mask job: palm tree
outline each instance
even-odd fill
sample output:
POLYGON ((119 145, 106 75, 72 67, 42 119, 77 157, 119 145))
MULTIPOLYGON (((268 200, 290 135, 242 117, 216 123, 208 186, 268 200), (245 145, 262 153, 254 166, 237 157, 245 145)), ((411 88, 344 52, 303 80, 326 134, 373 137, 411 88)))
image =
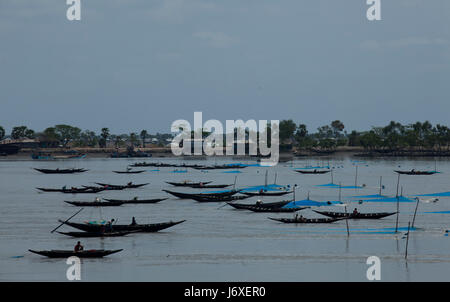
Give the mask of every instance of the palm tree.
POLYGON ((142 147, 145 148, 145 139, 147 138, 148 134, 149 133, 145 130, 143 130, 140 132, 140 136, 142 141, 142 147))

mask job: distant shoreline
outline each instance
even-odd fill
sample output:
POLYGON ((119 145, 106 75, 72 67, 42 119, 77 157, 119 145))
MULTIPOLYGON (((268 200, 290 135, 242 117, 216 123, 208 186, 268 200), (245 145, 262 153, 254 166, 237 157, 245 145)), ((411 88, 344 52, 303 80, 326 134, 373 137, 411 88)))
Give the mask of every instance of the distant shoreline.
MULTIPOLYGON (((397 151, 382 150, 368 151, 361 147, 353 147, 343 146, 330 151, 318 150, 294 150, 290 152, 280 152, 280 161, 288 161, 297 158, 337 157, 374 158, 413 157, 415 158, 446 157, 450 157, 450 151, 424 150, 395 150, 397 151)), ((76 152, 82 154, 86 154, 88 158, 111 158, 111 154, 115 152, 123 153, 128 150, 125 148, 84 148, 52 148, 30 149, 25 148, 21 150, 17 154, 5 156, 0 156, 0 160, 9 159, 31 159, 32 153, 39 153, 53 155, 58 155, 67 154, 67 152, 76 152)), ((205 155, 177 156, 173 155, 170 147, 153 147, 149 148, 135 148, 135 151, 141 151, 152 155, 149 157, 127 157, 130 159, 144 161, 148 161, 154 158, 176 158, 185 160, 196 159, 205 159, 209 157, 205 155)), ((256 160, 260 157, 247 155, 224 155, 217 158, 227 158, 251 160, 256 160)))

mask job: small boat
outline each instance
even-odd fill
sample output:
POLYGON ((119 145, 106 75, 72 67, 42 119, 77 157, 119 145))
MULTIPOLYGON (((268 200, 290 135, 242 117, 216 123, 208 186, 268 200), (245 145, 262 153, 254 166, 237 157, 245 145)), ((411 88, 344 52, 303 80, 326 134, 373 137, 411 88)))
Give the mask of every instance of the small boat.
MULTIPOLYGON (((185 222, 185 220, 181 220, 181 221, 157 223, 153 224, 113 224, 112 228, 114 232, 127 231, 154 232, 156 232, 161 230, 166 229, 181 223, 185 222)), ((105 224, 87 223, 81 223, 69 222, 60 220, 58 221, 74 228, 79 229, 86 232, 101 232, 104 228, 105 224)))
POLYGON ((131 188, 139 188, 147 185, 150 183, 137 184, 129 183, 125 185, 115 185, 103 183, 96 183, 96 184, 105 188, 108 190, 121 190, 131 188))
POLYGON ((112 202, 106 201, 108 202, 96 201, 89 202, 79 201, 63 201, 65 202, 72 205, 76 206, 85 207, 85 206, 90 207, 105 207, 116 206, 120 206, 124 204, 124 202, 112 202))
POLYGON ((291 200, 285 200, 283 201, 282 201, 267 203, 258 202, 254 204, 242 204, 229 202, 228 204, 236 209, 247 209, 255 207, 264 208, 280 208, 286 205, 291 202, 293 201, 291 200))
POLYGON ((89 170, 81 168, 79 169, 74 169, 76 168, 70 169, 58 169, 60 168, 54 169, 42 169, 34 168, 34 170, 38 171, 45 174, 67 174, 80 173, 88 171, 89 170))
POLYGON ((311 171, 305 170, 294 170, 297 172, 303 174, 325 174, 330 172, 330 170, 315 170, 311 171))
POLYGON ((127 235, 131 233, 135 233, 136 232, 126 231, 122 231, 118 232, 57 232, 60 234, 77 238, 82 238, 101 237, 118 237, 127 235))
POLYGON ((194 182, 185 181, 181 182, 165 182, 168 184, 175 186, 187 187, 198 186, 203 184, 204 185, 211 183, 213 181, 201 182, 194 182))
POLYGON ((288 194, 294 192, 292 191, 260 191, 256 192, 240 192, 243 194, 250 196, 280 196, 288 194))
POLYGON ((397 173, 407 175, 432 175, 438 173, 435 171, 417 171, 413 169, 411 171, 407 171, 393 170, 397 173))
POLYGON ((124 249, 110 250, 102 250, 104 249, 96 250, 85 250, 76 252, 72 250, 49 250, 37 251, 29 249, 29 251, 33 253, 51 258, 67 258, 73 256, 75 256, 81 258, 98 258, 110 255, 121 251, 124 249))
POLYGON ((338 218, 359 219, 378 219, 390 216, 396 214, 396 212, 390 212, 370 213, 357 213, 349 212, 351 213, 321 211, 313 210, 315 212, 322 215, 334 218, 338 218))
POLYGON ((249 207, 246 209, 255 212, 262 212, 281 213, 290 213, 295 212, 309 208, 311 208, 307 206, 303 207, 294 207, 290 208, 278 207, 264 207, 252 206, 254 207, 249 207))
POLYGON ((113 171, 114 173, 123 174, 137 174, 145 172, 145 170, 138 170, 134 171, 130 170, 125 170, 127 171, 113 171))
POLYGON ((126 204, 150 204, 157 203, 161 201, 168 199, 166 198, 148 199, 138 199, 136 196, 136 198, 129 200, 110 199, 106 199, 106 198, 103 199, 109 202, 116 202, 126 204))
POLYGON ((284 223, 294 223, 299 224, 304 223, 302 224, 313 223, 320 223, 318 224, 325 223, 330 223, 344 219, 342 218, 314 218, 310 219, 304 218, 271 218, 269 217, 268 219, 284 223))
POLYGON ((235 190, 231 190, 222 192, 210 193, 185 193, 177 192, 166 190, 161 190, 163 191, 181 199, 192 199, 192 197, 222 197, 231 196, 236 194, 240 191, 235 190))
POLYGON ((98 193, 105 190, 105 188, 99 187, 100 188, 87 187, 79 188, 73 187, 69 189, 65 188, 60 189, 48 188, 42 188, 38 187, 37 189, 44 192, 56 192, 76 194, 77 193, 87 193, 85 194, 94 193, 98 193))
POLYGON ((250 197, 245 195, 243 196, 193 196, 190 198, 199 202, 229 202, 238 200, 242 200, 250 197))

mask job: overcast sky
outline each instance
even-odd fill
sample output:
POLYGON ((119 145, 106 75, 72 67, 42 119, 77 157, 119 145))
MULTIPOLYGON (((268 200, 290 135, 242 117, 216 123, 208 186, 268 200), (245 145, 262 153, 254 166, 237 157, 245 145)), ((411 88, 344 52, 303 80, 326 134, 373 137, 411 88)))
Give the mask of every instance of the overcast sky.
POLYGON ((450 0, 382 0, 382 21, 369 22, 366 18, 367 0, 108 0, 82 0, 81 21, 67 21, 66 15, 67 6, 63 0, 0 0, 0 124, 9 132, 13 126, 26 125, 37 131, 56 124, 65 123, 98 132, 103 127, 109 127, 112 133, 125 133, 147 129, 150 133, 169 132, 172 121, 179 119, 193 120, 193 111, 202 111, 204 119, 217 119, 225 123, 225 119, 288 119, 307 124, 310 131, 337 118, 344 122, 347 131, 368 129, 394 120, 406 123, 423 120, 450 125, 450 0))

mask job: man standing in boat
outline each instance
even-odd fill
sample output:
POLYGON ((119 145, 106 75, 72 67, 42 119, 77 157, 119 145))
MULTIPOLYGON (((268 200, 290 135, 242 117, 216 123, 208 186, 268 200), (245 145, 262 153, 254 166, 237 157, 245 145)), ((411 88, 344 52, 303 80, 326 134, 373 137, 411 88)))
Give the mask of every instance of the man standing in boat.
POLYGON ((74 248, 74 251, 77 252, 83 251, 84 247, 82 246, 80 241, 79 240, 74 248))

